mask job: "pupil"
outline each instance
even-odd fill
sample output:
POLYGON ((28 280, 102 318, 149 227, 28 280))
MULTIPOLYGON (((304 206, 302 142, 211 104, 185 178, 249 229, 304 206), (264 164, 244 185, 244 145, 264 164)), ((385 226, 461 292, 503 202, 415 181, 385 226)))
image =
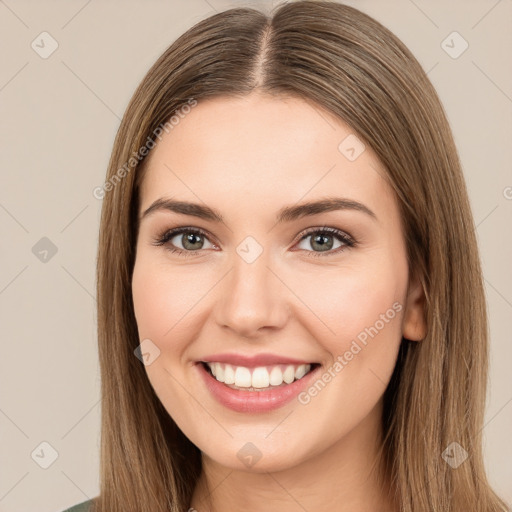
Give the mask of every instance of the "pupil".
POLYGON ((189 233, 188 235, 184 235, 184 241, 183 246, 186 248, 196 249, 199 247, 194 247, 193 248, 194 244, 200 243, 199 235, 194 233, 189 233), (188 245, 192 245, 192 247, 187 247, 188 245))
POLYGON ((331 249, 333 245, 332 238, 330 235, 318 235, 313 238, 313 243, 320 243, 319 247, 321 251, 323 251, 331 249), (329 244, 329 240, 330 238, 330 242, 329 244))

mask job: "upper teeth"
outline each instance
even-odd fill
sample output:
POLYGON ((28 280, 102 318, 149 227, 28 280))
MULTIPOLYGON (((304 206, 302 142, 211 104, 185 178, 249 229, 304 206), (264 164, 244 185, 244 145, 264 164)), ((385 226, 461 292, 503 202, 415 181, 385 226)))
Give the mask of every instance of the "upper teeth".
POLYGON ((288 384, 302 377, 311 370, 311 364, 291 365, 275 365, 267 367, 263 366, 250 369, 245 367, 215 362, 208 362, 207 364, 217 381, 230 385, 247 388, 251 387, 258 388, 265 388, 270 386, 279 386, 284 382, 288 384))

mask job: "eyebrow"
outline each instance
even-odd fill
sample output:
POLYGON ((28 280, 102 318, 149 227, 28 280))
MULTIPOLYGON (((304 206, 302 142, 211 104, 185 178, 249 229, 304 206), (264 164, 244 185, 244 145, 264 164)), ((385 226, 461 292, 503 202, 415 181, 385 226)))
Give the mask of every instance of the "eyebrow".
MULTIPOLYGON (((353 210, 362 212, 369 216, 374 220, 378 220, 376 214, 365 205, 357 201, 345 198, 330 197, 321 200, 313 201, 291 206, 283 207, 278 213, 276 219, 276 223, 290 222, 306 216, 310 216, 325 212, 341 210, 353 210)), ((205 205, 183 201, 178 201, 165 198, 160 198, 153 202, 142 214, 140 220, 157 211, 170 211, 180 214, 192 216, 216 222, 224 223, 224 220, 220 212, 205 205)))

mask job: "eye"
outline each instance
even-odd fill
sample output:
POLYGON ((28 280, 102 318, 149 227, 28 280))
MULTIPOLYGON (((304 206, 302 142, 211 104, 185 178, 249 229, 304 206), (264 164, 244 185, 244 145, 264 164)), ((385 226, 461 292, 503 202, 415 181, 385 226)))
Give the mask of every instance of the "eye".
POLYGON ((161 246, 166 245, 168 250, 171 252, 176 252, 187 256, 202 249, 215 247, 208 239, 206 233, 202 230, 198 228, 188 227, 182 227, 166 231, 161 235, 156 238, 153 242, 154 245, 161 246), (212 247, 204 247, 206 240, 210 245, 212 247))
POLYGON ((313 257, 336 254, 344 250, 348 247, 353 247, 357 244, 354 239, 345 233, 335 228, 325 227, 320 228, 311 228, 302 236, 299 247, 301 249, 313 253, 309 255, 313 257), (340 244, 335 247, 337 241, 340 244), (312 252, 308 247, 313 248, 312 252))
MULTIPOLYGON (((347 234, 335 228, 325 227, 320 228, 311 228, 302 234, 298 245, 299 249, 309 252, 309 256, 326 256, 339 253, 349 247, 354 247, 356 244, 355 240, 347 234), (306 239, 310 239, 309 243, 306 239)), ((153 240, 153 245, 160 246, 165 246, 172 253, 177 253, 184 256, 191 256, 203 249, 214 248, 219 248, 210 242, 206 233, 202 229, 191 227, 180 227, 163 232, 153 240), (205 247, 205 242, 211 245, 205 247)))

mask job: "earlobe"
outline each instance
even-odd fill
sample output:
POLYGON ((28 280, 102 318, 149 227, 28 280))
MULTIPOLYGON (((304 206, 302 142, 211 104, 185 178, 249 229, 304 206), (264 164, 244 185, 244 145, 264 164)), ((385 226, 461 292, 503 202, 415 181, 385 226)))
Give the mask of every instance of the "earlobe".
POLYGON ((425 296, 422 284, 418 278, 414 277, 409 283, 405 306, 405 310, 402 323, 402 336, 406 339, 413 341, 421 341, 426 337, 427 331, 425 316, 425 296))

